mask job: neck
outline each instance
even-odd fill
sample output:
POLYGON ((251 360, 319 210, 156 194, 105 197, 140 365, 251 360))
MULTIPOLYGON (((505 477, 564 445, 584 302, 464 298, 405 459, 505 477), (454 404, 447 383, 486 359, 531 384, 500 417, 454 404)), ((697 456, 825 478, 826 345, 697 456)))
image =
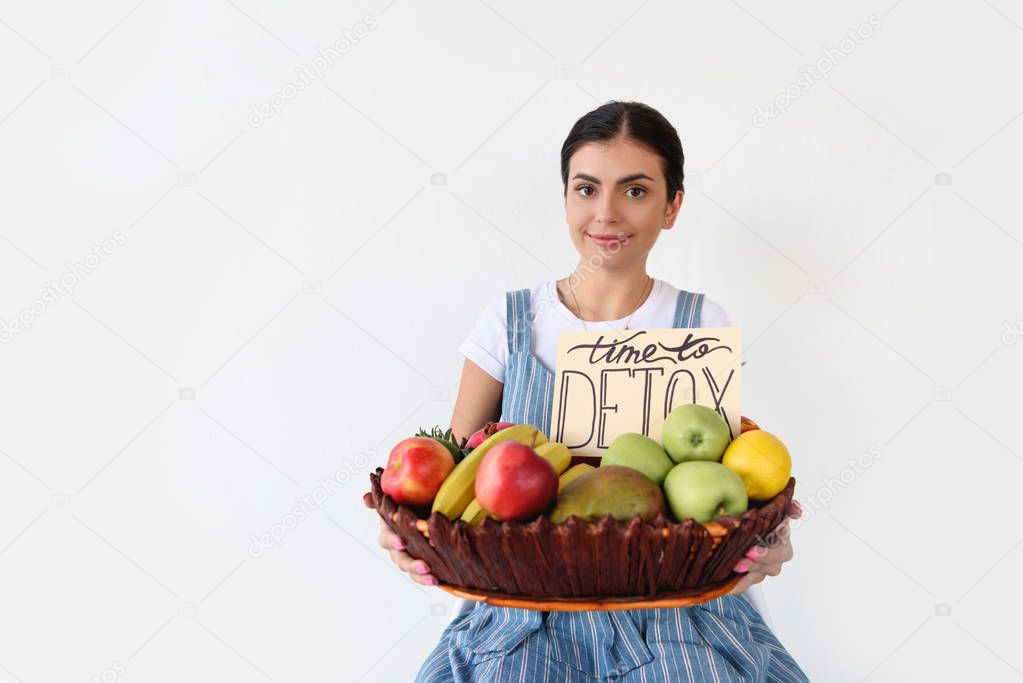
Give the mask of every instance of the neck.
POLYGON ((579 318, 589 321, 619 320, 630 315, 643 303, 650 290, 650 277, 646 271, 645 263, 637 263, 634 267, 618 269, 603 267, 594 269, 586 262, 580 261, 571 277, 563 283, 564 294, 563 298, 579 318), (572 284, 574 286, 575 300, 572 296, 572 284), (574 310, 578 301, 578 310, 574 310))

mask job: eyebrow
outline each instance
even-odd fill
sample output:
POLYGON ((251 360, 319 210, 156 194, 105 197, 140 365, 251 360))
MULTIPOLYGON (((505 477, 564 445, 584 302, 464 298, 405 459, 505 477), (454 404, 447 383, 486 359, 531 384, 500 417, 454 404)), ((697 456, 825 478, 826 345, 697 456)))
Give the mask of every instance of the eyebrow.
MULTIPOLYGON (((620 178, 617 182, 618 186, 624 184, 640 179, 646 179, 652 181, 655 179, 643 173, 636 173, 620 178)), ((577 173, 572 179, 582 179, 595 184, 599 185, 602 183, 597 178, 583 173, 577 173)))

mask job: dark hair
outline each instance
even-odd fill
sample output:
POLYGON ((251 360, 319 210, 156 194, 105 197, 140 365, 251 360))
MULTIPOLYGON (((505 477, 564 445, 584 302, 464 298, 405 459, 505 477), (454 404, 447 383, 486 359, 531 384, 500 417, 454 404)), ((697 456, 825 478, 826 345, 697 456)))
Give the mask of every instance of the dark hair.
POLYGON ((677 191, 684 190, 683 177, 684 154, 677 131, 663 115, 648 105, 637 102, 610 101, 582 116, 573 126, 563 145, 561 155, 561 175, 566 195, 570 159, 578 148, 587 143, 597 141, 610 141, 620 137, 641 144, 660 156, 662 161, 662 171, 666 179, 667 201, 672 201, 677 191))

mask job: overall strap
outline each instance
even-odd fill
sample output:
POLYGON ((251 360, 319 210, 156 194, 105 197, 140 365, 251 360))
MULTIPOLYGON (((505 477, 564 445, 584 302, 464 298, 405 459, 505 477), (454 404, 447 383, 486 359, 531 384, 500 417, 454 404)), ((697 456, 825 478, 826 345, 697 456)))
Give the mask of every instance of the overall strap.
POLYGON ((693 293, 680 289, 677 301, 675 316, 673 324, 673 328, 693 328, 701 326, 701 314, 704 297, 704 293, 693 293))
POLYGON ((531 339, 530 298, 530 288, 506 292, 507 316, 507 335, 509 352, 514 353, 521 350, 530 351, 532 347, 531 339))

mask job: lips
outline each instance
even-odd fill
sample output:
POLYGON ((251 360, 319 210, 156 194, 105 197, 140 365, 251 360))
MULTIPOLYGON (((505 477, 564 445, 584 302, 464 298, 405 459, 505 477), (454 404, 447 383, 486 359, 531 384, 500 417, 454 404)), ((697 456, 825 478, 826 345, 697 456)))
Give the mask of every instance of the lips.
POLYGON ((588 234, 588 236, 596 245, 603 247, 610 247, 616 245, 620 246, 628 243, 630 236, 622 236, 615 234, 602 235, 596 234, 588 234))

